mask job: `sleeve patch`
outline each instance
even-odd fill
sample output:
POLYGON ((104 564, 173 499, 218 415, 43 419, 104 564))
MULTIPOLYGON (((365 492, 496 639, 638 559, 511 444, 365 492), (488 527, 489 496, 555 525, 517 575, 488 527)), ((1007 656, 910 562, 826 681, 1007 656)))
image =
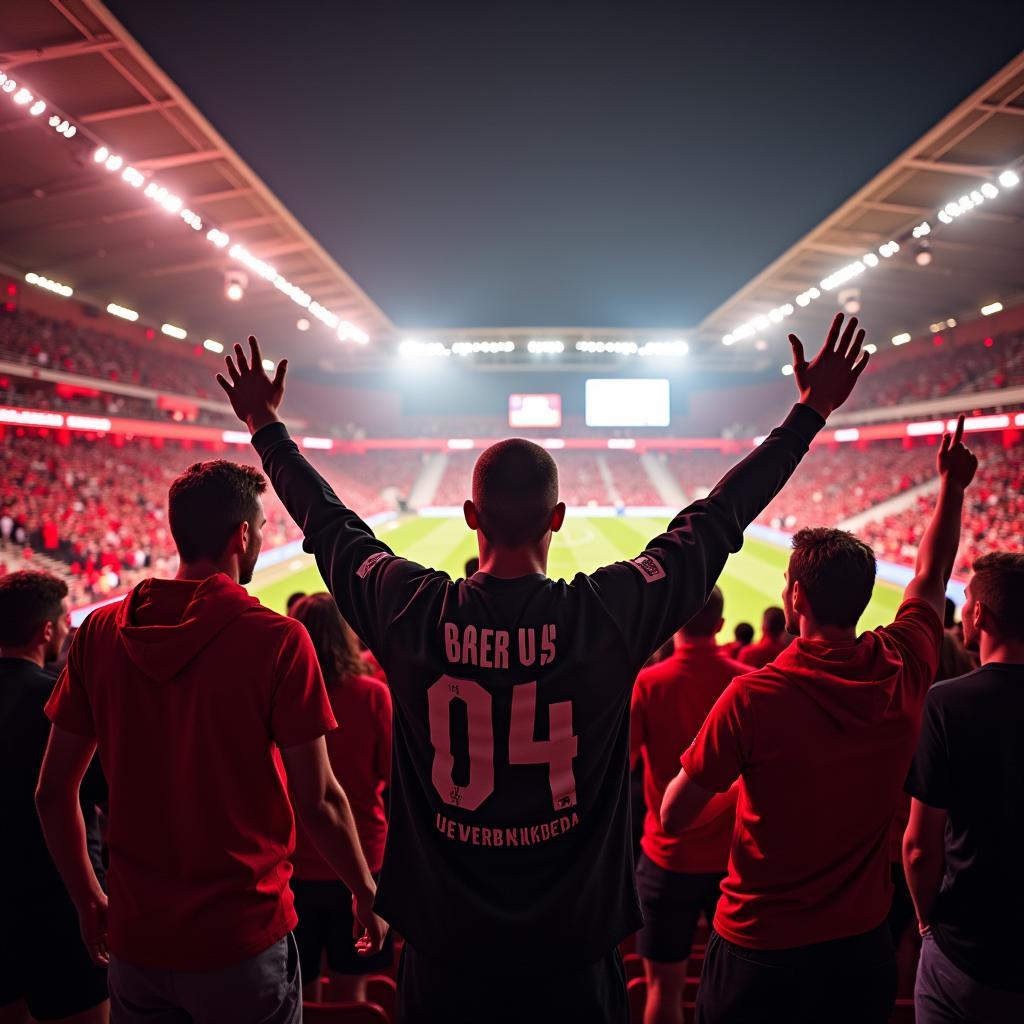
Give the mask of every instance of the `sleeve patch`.
POLYGON ((650 554, 645 552, 630 562, 640 571, 646 583, 651 583, 666 577, 666 572, 660 563, 650 554))
POLYGON ((356 574, 359 579, 365 580, 369 574, 379 562, 388 557, 388 552, 384 551, 379 551, 369 556, 356 571, 356 574))

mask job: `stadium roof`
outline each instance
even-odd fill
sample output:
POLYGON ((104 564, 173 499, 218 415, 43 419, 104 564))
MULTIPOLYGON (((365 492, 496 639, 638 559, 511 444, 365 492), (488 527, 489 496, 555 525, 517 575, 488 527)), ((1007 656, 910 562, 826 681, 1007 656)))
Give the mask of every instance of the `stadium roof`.
POLYGON ((257 327, 267 338, 271 354, 294 356, 309 348, 314 355, 338 347, 336 333, 309 316, 313 328, 303 335, 295 326, 304 311, 272 283, 209 242, 205 232, 216 226, 344 321, 375 339, 392 332, 390 320, 343 270, 98 0, 9 0, 4 6, 4 48, 0 68, 46 103, 46 116, 34 117, 11 103, 0 103, 0 142, 7 157, 0 164, 0 257, 12 270, 32 271, 73 286, 77 297, 106 305, 109 300, 142 312, 150 322, 170 321, 202 336, 232 340, 257 327), (101 143, 151 180, 179 195, 203 222, 196 231, 128 184, 92 157, 101 143), (225 271, 242 270, 248 278, 244 302, 225 301, 225 271), (78 128, 75 138, 65 139, 47 120, 55 114, 70 119, 78 128))
POLYGON ((689 343, 691 360, 713 370, 771 370, 787 359, 786 331, 815 335, 843 294, 856 288, 866 324, 879 344, 904 331, 918 336, 949 318, 975 317, 982 304, 1024 300, 1024 188, 999 187, 997 196, 979 194, 1012 168, 1024 174, 1024 53, 1019 55, 859 191, 698 325, 674 331, 574 328, 402 332, 400 337, 386 316, 272 193, 99 0, 7 0, 1 69, 46 103, 46 116, 32 117, 12 103, 0 103, 0 143, 10 157, 0 163, 0 261, 13 271, 32 271, 73 286, 77 297, 101 306, 111 301, 141 311, 150 323, 167 322, 227 342, 258 328, 270 356, 300 358, 336 369, 379 366, 406 335, 436 347, 478 346, 467 362, 496 369, 620 368, 637 360, 614 346, 689 343), (340 345, 331 331, 282 292, 282 279, 345 324, 386 345, 340 345), (181 198, 186 208, 170 213, 121 178, 129 168, 181 198), (243 270, 248 278, 243 301, 225 301, 226 272, 243 270), (530 339, 563 339, 565 354, 530 353, 530 339), (56 114, 75 122, 79 131, 70 141, 47 120, 56 114), (125 162, 114 170, 93 156, 102 144, 125 162), (206 237, 211 227, 229 234, 232 247, 220 249, 206 237), (279 276, 277 286, 262 277, 254 260, 269 263, 279 276), (847 282, 820 289, 830 275, 853 268, 847 282), (486 342, 514 341, 512 353, 488 350, 486 342), (201 232, 180 222, 191 209, 202 222, 201 232), (914 250, 925 242, 932 262, 920 266, 914 250), (236 242, 245 248, 249 266, 230 256, 236 242), (968 201, 943 221, 939 210, 968 201), (295 324, 304 315, 313 328, 301 334, 295 324), (927 220, 929 232, 915 240, 913 230, 927 220), (887 244, 900 242, 887 258, 887 244), (801 302, 813 290, 821 297, 801 302))
MULTIPOLYGON (((969 314, 976 316, 981 305, 1000 300, 1007 305, 1024 294, 1024 187, 1004 189, 993 200, 941 221, 936 215, 947 204, 975 194, 984 183, 998 183, 999 175, 1009 168, 1024 176, 1024 57, 1022 52, 793 246, 703 320, 694 336, 717 344, 739 326, 789 303, 844 265, 897 239, 902 249, 875 269, 859 273, 833 289, 834 293, 857 287, 868 325, 884 340, 902 332, 927 333, 931 324, 969 314), (932 260, 922 267, 915 259, 916 246, 927 244, 932 260), (915 240, 912 229, 926 220, 931 230, 915 240)), ((747 337, 775 337, 820 323, 822 315, 813 302, 776 324, 747 337)))

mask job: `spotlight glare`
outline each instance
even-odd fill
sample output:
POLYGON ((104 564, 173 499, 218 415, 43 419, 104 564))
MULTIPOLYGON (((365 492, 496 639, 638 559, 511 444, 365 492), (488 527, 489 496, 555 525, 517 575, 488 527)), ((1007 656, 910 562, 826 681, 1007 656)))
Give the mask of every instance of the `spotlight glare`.
POLYGON ((161 330, 164 334, 182 341, 187 338, 187 332, 185 329, 169 323, 165 323, 161 325, 161 330))
POLYGON ((981 307, 980 311, 983 316, 990 316, 1003 310, 1003 303, 996 301, 981 307))
POLYGON ((894 346, 899 346, 907 343, 911 341, 912 337, 910 333, 904 332, 891 337, 891 341, 894 346))
POLYGON ((1012 188, 1018 185, 1020 180, 1019 175, 1013 170, 1007 169, 1000 173, 998 178, 999 184, 1006 188, 1012 188))

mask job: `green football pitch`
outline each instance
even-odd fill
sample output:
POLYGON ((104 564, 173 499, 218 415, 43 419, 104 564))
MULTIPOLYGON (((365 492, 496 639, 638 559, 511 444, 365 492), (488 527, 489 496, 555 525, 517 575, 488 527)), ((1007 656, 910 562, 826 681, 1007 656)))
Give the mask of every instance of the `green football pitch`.
MULTIPOLYGON (((589 572, 604 564, 636 556, 644 549, 646 542, 665 528, 664 521, 635 518, 569 518, 553 542, 549 563, 550 577, 570 579, 578 572, 589 572)), ((729 559, 719 582, 725 595, 726 632, 731 636, 732 625, 745 620, 758 627, 765 607, 780 604, 788 552, 778 546, 747 538, 741 551, 729 559)), ((398 554, 449 573, 454 578, 462 576, 465 561, 476 553, 475 537, 461 519, 413 518, 383 524, 376 533, 398 554)), ((267 606, 283 612, 288 595, 296 591, 312 592, 326 589, 313 561, 304 555, 299 566, 294 562, 268 570, 264 577, 257 576, 250 588, 267 606)), ((860 622, 860 629, 868 629, 891 621, 899 605, 900 591, 889 583, 877 582, 873 598, 860 622)))

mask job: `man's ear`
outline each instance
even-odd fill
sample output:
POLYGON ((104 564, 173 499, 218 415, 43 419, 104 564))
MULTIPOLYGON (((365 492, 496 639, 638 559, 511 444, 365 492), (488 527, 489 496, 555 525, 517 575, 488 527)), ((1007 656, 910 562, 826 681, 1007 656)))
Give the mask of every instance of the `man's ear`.
POLYGON ((806 603, 806 598, 798 579, 792 583, 791 594, 791 599, 793 608, 797 615, 806 615, 809 610, 806 603))
POLYGON ((713 635, 716 635, 721 632, 724 627, 725 622, 724 618, 721 618, 718 622, 713 632, 713 635))
POLYGON ((474 531, 480 530, 478 512, 472 500, 467 499, 464 503, 463 510, 465 520, 469 528, 474 531))
POLYGON ((48 620, 39 627, 38 638, 38 643, 43 644, 49 644, 53 637, 55 632, 55 626, 53 621, 48 620))
POLYGON ((553 510, 550 522, 550 528, 551 532, 558 532, 561 528, 564 522, 566 513, 566 506, 564 502, 558 502, 553 510))

